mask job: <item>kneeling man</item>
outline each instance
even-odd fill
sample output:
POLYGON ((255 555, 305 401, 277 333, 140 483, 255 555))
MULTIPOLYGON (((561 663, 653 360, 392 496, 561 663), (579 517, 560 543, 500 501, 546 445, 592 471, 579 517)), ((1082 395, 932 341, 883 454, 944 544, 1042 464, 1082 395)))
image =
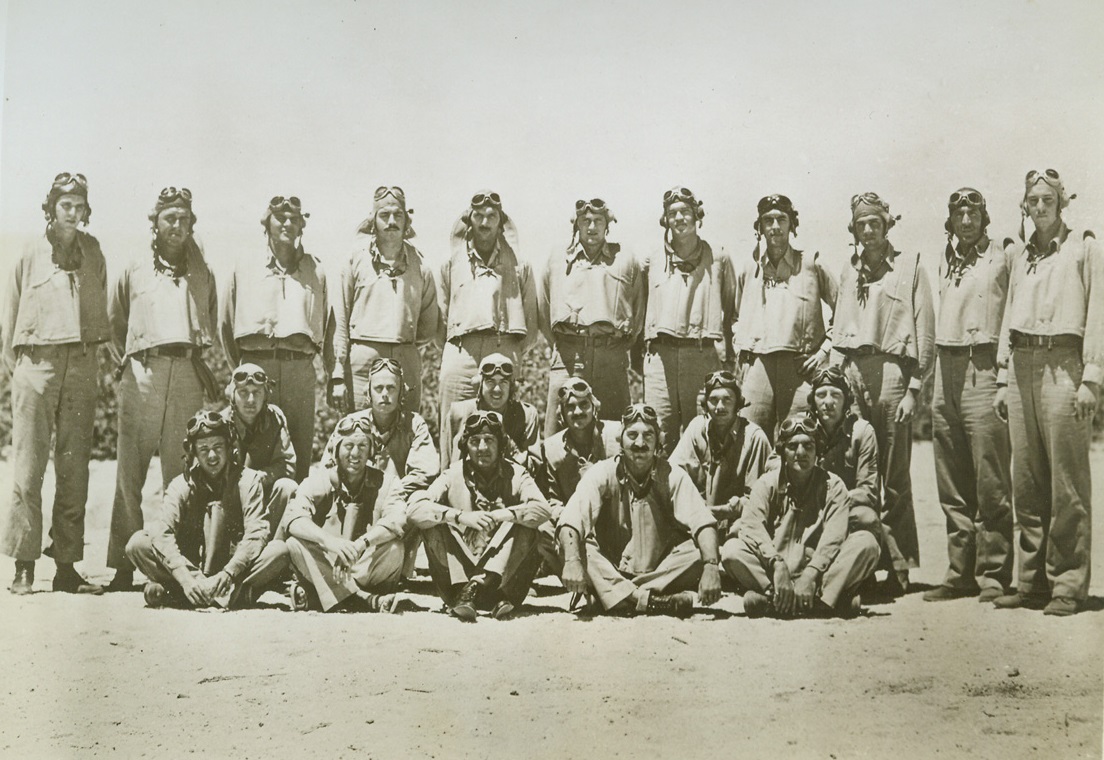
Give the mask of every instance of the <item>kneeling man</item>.
POLYGON ((700 602, 707 606, 719 600, 721 593, 716 523, 688 475, 683 469, 671 466, 659 453, 662 444, 659 419, 653 407, 634 403, 622 416, 621 454, 593 465, 584 475, 560 517, 558 536, 565 557, 562 578, 567 591, 578 594, 593 591, 605 611, 617 614, 647 613, 686 616, 692 612, 693 596, 688 590, 697 586, 700 602))
POLYGON ((172 480, 165 492, 160 519, 132 535, 125 548, 127 558, 149 579, 144 595, 147 606, 206 607, 234 608, 249 606, 286 571, 288 550, 282 541, 267 542, 269 526, 261 473, 242 467, 231 423, 218 413, 201 411, 187 422, 184 446, 184 472, 172 480))

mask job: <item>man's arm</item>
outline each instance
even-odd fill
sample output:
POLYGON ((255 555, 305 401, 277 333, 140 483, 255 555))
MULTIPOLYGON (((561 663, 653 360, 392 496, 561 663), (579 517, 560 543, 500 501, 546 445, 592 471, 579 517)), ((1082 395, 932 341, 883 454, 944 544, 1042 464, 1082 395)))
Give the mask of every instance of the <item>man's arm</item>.
POLYGON ((439 325, 435 339, 438 346, 443 348, 447 339, 447 334, 451 293, 451 255, 443 262, 440 272, 440 280, 437 292, 439 308, 439 325))
POLYGON ((416 491, 426 489, 441 472, 441 462, 439 454, 435 446, 427 423, 420 415, 414 414, 411 418, 412 439, 406 461, 406 472, 402 479, 402 495, 407 498, 416 491))
POLYGON ((538 312, 536 287, 531 267, 528 263, 520 264, 519 274, 522 302, 526 325, 526 335, 521 348, 522 353, 536 343, 541 327, 538 312))
POLYGON ((227 279, 227 283, 223 293, 219 321, 219 333, 225 355, 232 371, 240 363, 240 354, 234 335, 234 323, 236 311, 236 280, 237 274, 235 266, 227 279))
POLYGON ((550 294, 551 268, 553 264, 553 259, 551 255, 542 268, 540 278, 536 292, 537 311, 540 329, 550 346, 554 346, 551 321, 550 294))
POLYGON ((241 473, 238 487, 241 504, 244 528, 243 536, 237 545, 234 554, 222 569, 236 582, 241 581, 266 545, 269 527, 268 512, 261 476, 257 472, 246 469, 241 473))
POLYGON ((108 313, 111 335, 110 350, 116 364, 121 364, 126 358, 126 342, 128 330, 130 303, 130 266, 125 266, 116 280, 114 287, 109 291, 108 313))
POLYGON ((4 367, 9 375, 14 371, 15 362, 14 343, 14 334, 17 321, 22 289, 23 269, 25 265, 25 257, 21 257, 16 263, 8 281, 3 308, 3 315, 0 321, 0 346, 2 346, 2 360, 4 367))
POLYGON ((436 338, 440 327, 441 317, 438 293, 431 267, 421 265, 423 282, 416 339, 417 346, 423 345, 436 338))

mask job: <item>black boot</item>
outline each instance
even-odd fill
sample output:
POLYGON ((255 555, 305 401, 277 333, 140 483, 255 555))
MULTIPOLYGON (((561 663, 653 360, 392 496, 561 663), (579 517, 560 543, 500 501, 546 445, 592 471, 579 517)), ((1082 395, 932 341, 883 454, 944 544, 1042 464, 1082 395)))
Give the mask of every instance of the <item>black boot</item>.
POLYGON ((10 589, 11 593, 17 595, 27 595, 33 593, 34 573, 34 561, 24 561, 16 560, 15 564, 16 568, 15 576, 10 589))
POLYGON ((70 593, 99 595, 104 593, 104 587, 90 583, 77 572, 71 563, 58 562, 56 572, 52 584, 53 591, 70 593))

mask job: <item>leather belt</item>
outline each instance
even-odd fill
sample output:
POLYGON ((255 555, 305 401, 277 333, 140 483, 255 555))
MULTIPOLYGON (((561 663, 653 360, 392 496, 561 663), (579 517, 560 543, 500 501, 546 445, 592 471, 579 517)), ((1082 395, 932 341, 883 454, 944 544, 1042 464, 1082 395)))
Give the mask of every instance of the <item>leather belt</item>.
POLYGON ((287 349, 278 349, 248 350, 242 351, 242 355, 253 358, 281 360, 296 360, 313 359, 313 354, 287 349))
POLYGON ((853 348, 845 348, 837 346, 835 348, 846 356, 871 356, 873 355, 887 353, 877 346, 871 345, 865 345, 853 348))
POLYGON ((961 345, 936 345, 937 352, 949 354, 966 354, 972 357, 973 355, 978 354, 993 355, 996 351, 996 344, 992 343, 982 343, 984 344, 961 345))
POLYGON ((1083 343, 1083 338, 1074 334, 1044 335, 1034 335, 1011 331, 1011 345, 1013 349, 1022 348, 1043 348, 1049 350, 1055 348, 1074 348, 1081 350, 1083 343))
POLYGON ((703 348, 707 344, 713 345, 714 339, 705 337, 696 338, 682 337, 678 337, 665 333, 660 333, 647 342, 651 344, 678 346, 703 348))
POLYGON ((164 345, 151 347, 142 351, 137 354, 143 360, 149 358, 159 357, 176 358, 191 358, 196 352, 198 348, 193 345, 188 345, 177 344, 173 345, 164 345))
POLYGON ((561 329, 554 330, 554 340, 568 342, 573 341, 580 342, 584 342, 588 345, 595 347, 606 347, 627 344, 627 337, 617 334, 606 334, 592 335, 584 328, 577 332, 565 331, 561 329))

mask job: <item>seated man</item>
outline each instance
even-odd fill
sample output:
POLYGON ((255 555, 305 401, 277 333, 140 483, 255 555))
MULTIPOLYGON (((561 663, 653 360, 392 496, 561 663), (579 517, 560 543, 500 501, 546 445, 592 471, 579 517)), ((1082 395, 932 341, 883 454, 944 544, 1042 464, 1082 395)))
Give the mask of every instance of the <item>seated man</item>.
POLYGON ((714 519, 686 472, 669 464, 660 454, 662 444, 659 419, 652 407, 634 403, 622 416, 621 452, 615 457, 595 464, 585 473, 562 513, 557 534, 565 555, 562 579, 569 593, 583 594, 592 589, 604 609, 615 614, 647 613, 686 616, 692 612, 693 596, 687 590, 697 587, 701 604, 712 605, 721 596, 717 533, 714 519))
POLYGON ((296 456, 287 427, 286 419, 280 408, 267 402, 270 382, 266 372, 257 364, 243 363, 233 371, 226 392, 230 405, 223 413, 233 426, 243 458, 243 466, 261 473, 269 522, 268 540, 286 537, 276 535, 287 504, 296 491, 296 456))
POLYGON ((556 426, 559 431, 531 448, 529 458, 530 470, 549 503, 552 518, 539 528, 542 565, 547 572, 560 576, 562 569, 562 559, 556 547, 555 532, 564 505, 574 493, 581 476, 595 463, 615 455, 620 449, 619 441, 621 429, 620 422, 605 421, 597 418, 601 405, 590 385, 583 378, 568 378, 557 390, 559 422, 556 426))
POLYGON ((250 605, 287 570, 287 548, 282 541, 267 542, 269 528, 261 473, 241 467, 239 452, 231 425, 220 413, 200 411, 187 422, 184 446, 184 472, 171 482, 165 492, 160 519, 132 535, 126 547, 126 557, 149 579, 143 595, 148 606, 241 608, 250 605))
POLYGON ((475 411, 464 422, 459 439, 462 457, 441 474, 429 489, 415 493, 409 502, 408 519, 423 531, 430 572, 439 594, 453 615, 465 621, 476 621, 477 608, 490 609, 495 619, 507 619, 526 597, 540 563, 536 529, 549 518, 548 503, 525 468, 504 456, 508 440, 500 414, 492 411, 475 411))
MULTIPOLYGON (((367 369, 367 408, 349 415, 346 419, 363 420, 372 444, 371 464, 385 472, 390 465, 398 476, 397 493, 404 503, 415 491, 426 489, 440 473, 440 461, 427 424, 420 414, 404 409, 407 390, 401 365, 396 359, 378 358, 367 369)), ((406 551, 403 574, 407 579, 413 575, 415 558, 421 534, 415 530, 408 530, 405 539, 406 551)), ((332 456, 340 437, 336 432, 329 439, 324 456, 332 456)))
POLYGON ((853 534, 854 541, 846 543, 849 499, 843 480, 817 465, 818 427, 814 419, 803 414, 789 417, 781 426, 776 445, 782 457, 781 468, 769 471, 755 484, 738 524, 738 536, 728 539, 721 550, 725 569, 745 590, 744 609, 749 618, 771 614, 782 617, 831 614, 856 615, 861 610, 857 587, 875 568, 880 552, 874 535, 865 531, 853 534))
POLYGON ((508 439, 508 449, 502 453, 522 465, 526 465, 526 452, 538 439, 538 413, 535 407, 516 398, 517 392, 514 380, 514 362, 504 354, 496 353, 485 357, 479 365, 480 374, 472 378, 477 390, 476 398, 455 402, 450 407, 447 414, 443 414, 443 426, 440 432, 442 470, 446 469, 450 463, 459 459, 462 450, 459 446, 457 433, 469 415, 477 410, 496 411, 502 418, 505 432, 508 439))
POLYGON ((339 422, 334 434, 338 443, 323 459, 323 468, 312 472, 300 487, 288 510, 284 525, 291 562, 302 591, 292 586, 292 609, 314 608, 329 611, 339 608, 348 610, 394 612, 397 600, 393 593, 399 581, 403 559, 403 537, 406 523, 405 506, 400 494, 398 478, 393 467, 381 470, 371 464, 373 446, 368 420, 346 417, 339 422))
POLYGON ((710 374, 705 381, 702 405, 706 413, 691 420, 669 459, 671 464, 680 467, 688 473, 717 521, 719 533, 724 534, 740 514, 751 487, 767 468, 772 452, 770 441, 765 432, 756 424, 740 416, 738 411, 746 405, 739 383, 733 373, 722 370, 710 374))

